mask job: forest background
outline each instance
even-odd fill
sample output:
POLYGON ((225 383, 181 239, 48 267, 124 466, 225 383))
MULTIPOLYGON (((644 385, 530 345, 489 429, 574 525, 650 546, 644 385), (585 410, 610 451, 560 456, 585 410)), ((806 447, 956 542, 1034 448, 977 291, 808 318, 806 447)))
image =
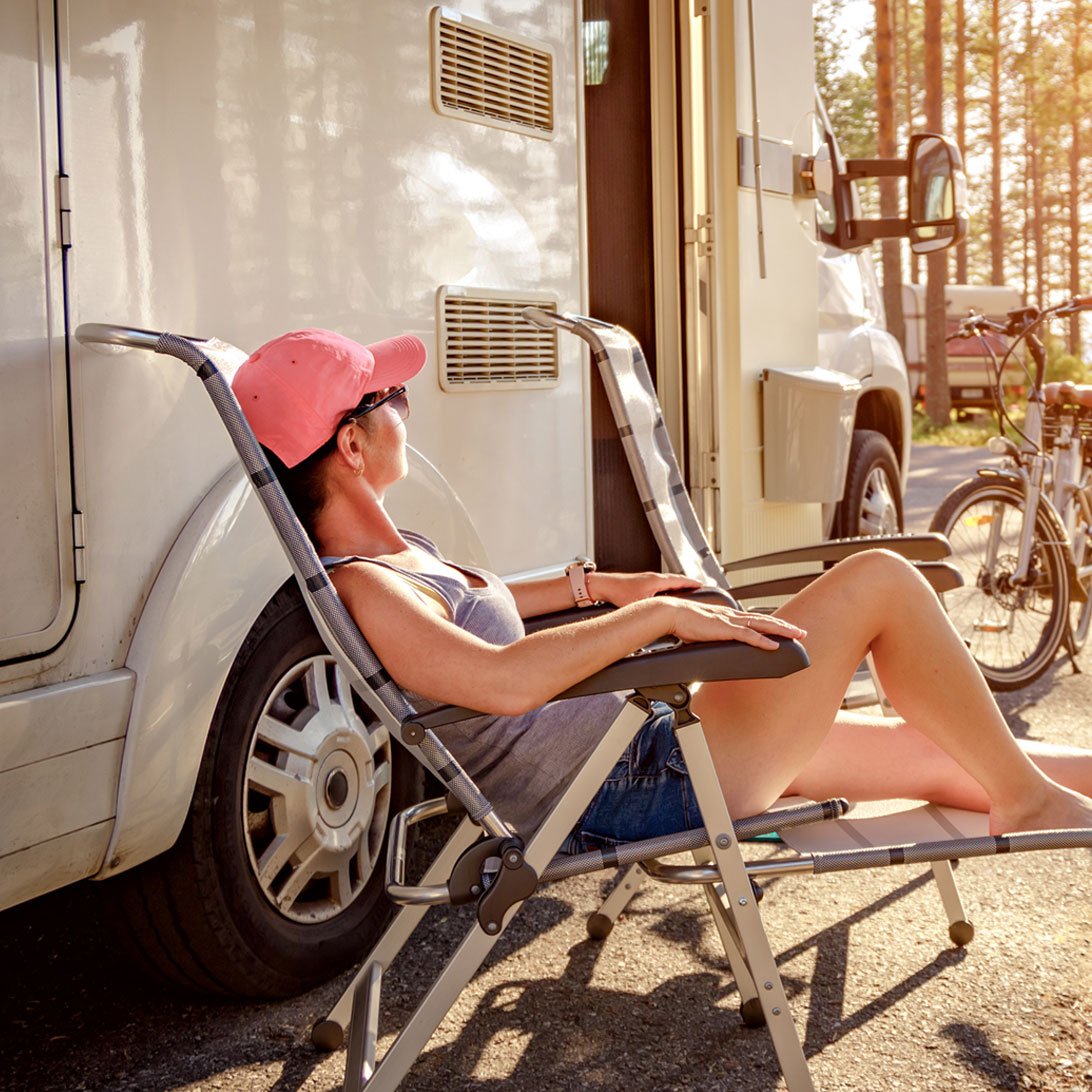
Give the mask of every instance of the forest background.
MULTIPOLYGON (((963 150, 968 179, 969 232, 963 244, 922 259, 893 239, 879 244, 888 328, 905 345, 900 283, 926 283, 926 413, 938 424, 948 422, 950 409, 944 352, 944 289, 947 284, 1007 284, 1020 290, 1027 305, 1046 306, 1072 296, 1092 293, 1092 241, 1083 230, 1092 184, 1087 172, 1092 146, 1088 123, 1092 94, 1092 0, 814 0, 817 82, 846 157, 894 157, 904 153, 912 131, 941 131, 953 138, 963 150)), ((1049 341, 1050 378, 1086 379, 1080 316, 1073 316, 1049 341)), ((862 186, 861 199, 874 214, 897 215, 898 191, 862 186)))

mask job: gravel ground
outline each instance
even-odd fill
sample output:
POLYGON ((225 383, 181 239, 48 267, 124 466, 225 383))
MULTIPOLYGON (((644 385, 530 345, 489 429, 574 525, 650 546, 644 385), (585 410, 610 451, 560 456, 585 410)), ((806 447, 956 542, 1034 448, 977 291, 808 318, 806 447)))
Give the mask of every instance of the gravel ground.
MULTIPOLYGON (((964 951, 948 945, 945 919, 927 870, 911 867, 820 877, 786 877, 768 883, 763 914, 817 1084, 823 1089, 1092 1089, 1092 852, 964 862, 957 876, 979 933, 964 951)), ((405 1083, 410 1089, 717 1089, 762 1090, 783 1088, 767 1034, 740 1026, 738 998, 700 891, 648 884, 605 943, 589 941, 583 923, 610 884, 601 874, 556 884, 527 905, 442 1025, 405 1083)), ((172 995, 129 972, 113 944, 94 885, 84 883, 0 915, 0 1088, 10 1091, 223 1089, 233 1092, 339 1089, 345 1055, 315 1053, 307 1029, 335 1000, 349 976, 289 1002, 237 1007, 172 995)), ((1002 702, 1016 734, 1092 746, 1092 683, 1060 661, 1044 680, 1002 702)), ((385 987, 383 1027, 397 1026, 443 955, 459 940, 466 912, 441 909, 385 987)))

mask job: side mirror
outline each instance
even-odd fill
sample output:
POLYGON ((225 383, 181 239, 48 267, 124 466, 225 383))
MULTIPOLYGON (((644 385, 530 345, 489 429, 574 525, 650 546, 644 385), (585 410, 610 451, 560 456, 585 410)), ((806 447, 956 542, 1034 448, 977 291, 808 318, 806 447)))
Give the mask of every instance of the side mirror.
POLYGON ((960 242, 966 234, 968 219, 965 211, 966 181, 961 155, 957 146, 946 138, 935 134, 915 134, 911 139, 908 159, 909 239, 913 253, 926 253, 942 249, 960 242))
MULTIPOLYGON (((926 253, 943 249, 961 241, 966 233, 968 221, 965 209, 966 183, 961 153, 956 145, 945 136, 932 133, 912 134, 907 158, 903 159, 847 159, 833 175, 833 192, 827 200, 833 205, 837 221, 829 228, 821 226, 820 237, 843 250, 858 249, 882 238, 909 237, 911 248, 915 253, 926 253), (861 219, 853 187, 858 180, 868 178, 904 178, 908 180, 908 214, 906 218, 861 219)), ((801 160, 798 169, 798 193, 820 199, 826 196, 818 186, 820 165, 818 156, 801 160)))

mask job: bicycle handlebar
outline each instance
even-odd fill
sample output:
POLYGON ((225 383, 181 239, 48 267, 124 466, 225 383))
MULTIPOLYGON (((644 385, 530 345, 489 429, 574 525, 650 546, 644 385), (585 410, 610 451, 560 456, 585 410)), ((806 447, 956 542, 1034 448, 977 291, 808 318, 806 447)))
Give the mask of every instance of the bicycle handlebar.
POLYGON ((1060 315, 1071 315, 1086 310, 1092 309, 1092 295, 1087 296, 1080 296, 1074 297, 1053 309, 1053 313, 1060 315))
POLYGON ((1073 297, 1053 307, 1040 310, 1034 307, 1018 307, 1006 312, 1006 323, 1001 323, 986 317, 978 312, 972 312, 960 320, 959 329, 945 340, 967 339, 989 333, 1002 334, 1013 338, 1029 332, 1042 321, 1051 316, 1064 317, 1092 309, 1092 295, 1073 297))

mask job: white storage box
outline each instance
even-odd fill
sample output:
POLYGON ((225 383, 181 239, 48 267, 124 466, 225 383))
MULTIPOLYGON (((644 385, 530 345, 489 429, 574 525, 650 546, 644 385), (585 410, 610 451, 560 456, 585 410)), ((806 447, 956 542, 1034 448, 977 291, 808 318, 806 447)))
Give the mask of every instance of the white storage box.
POLYGON ((761 373, 763 388, 763 471, 765 500, 781 502, 835 502, 841 500, 857 401, 861 388, 859 381, 845 374, 818 367, 804 369, 767 369, 761 373))

